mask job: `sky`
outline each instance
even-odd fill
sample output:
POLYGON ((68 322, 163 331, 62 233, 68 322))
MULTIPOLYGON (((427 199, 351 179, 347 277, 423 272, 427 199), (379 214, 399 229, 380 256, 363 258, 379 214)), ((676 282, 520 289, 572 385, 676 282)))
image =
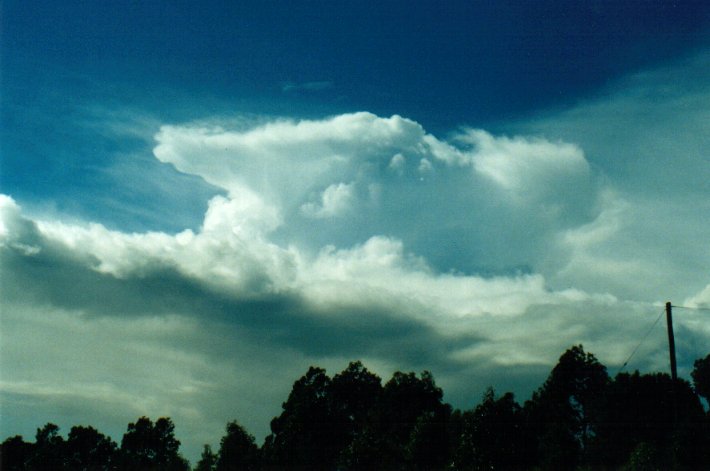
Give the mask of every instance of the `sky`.
POLYGON ((693 362, 710 351, 710 5, 701 1, 324 2, 7 1, 1 5, 0 149, 0 439, 19 433, 32 440, 37 427, 53 421, 66 433, 73 425, 90 424, 119 441, 128 423, 142 416, 171 416, 184 454, 195 463, 204 442, 216 449, 227 421, 236 419, 261 441, 295 380, 316 364, 334 375, 356 359, 386 380, 395 371, 431 371, 454 407, 473 408, 488 385, 526 401, 568 347, 581 343, 615 374, 618 370, 669 371, 663 304, 673 301, 679 374, 688 380, 693 362))

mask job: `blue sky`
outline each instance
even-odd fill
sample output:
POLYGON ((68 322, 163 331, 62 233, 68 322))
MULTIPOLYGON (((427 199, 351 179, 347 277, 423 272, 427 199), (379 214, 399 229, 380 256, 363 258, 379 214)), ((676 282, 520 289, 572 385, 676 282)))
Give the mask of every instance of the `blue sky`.
MULTIPOLYGON (((710 9, 705 2, 128 2, 6 2, 2 4, 0 152, 0 249, 3 270, 1 367, 2 435, 32 433, 50 419, 67 431, 73 424, 90 423, 119 440, 126 424, 141 415, 172 415, 188 456, 194 460, 204 442, 216 446, 226 420, 237 419, 261 439, 294 380, 314 363, 334 374, 356 358, 385 377, 397 370, 431 370, 456 407, 472 407, 487 386, 513 391, 524 401, 567 347, 581 342, 615 373, 668 300, 695 309, 710 304, 710 157, 710 9)), ((686 377, 693 360, 708 353, 710 325, 703 310, 685 309, 677 317, 679 364, 686 377)), ((629 367, 661 371, 667 364, 663 330, 656 329, 629 367)))
MULTIPOLYGON (((351 111, 368 111, 385 117, 396 113, 421 123, 430 133, 445 134, 464 124, 497 131, 510 120, 544 109, 564 107, 599 91, 616 77, 701 49, 707 40, 708 9, 700 2, 645 2, 565 4, 558 2, 448 2, 445 7, 438 2, 384 2, 376 6, 366 2, 127 2, 32 2, 11 2, 4 4, 3 64, 3 188, 18 196, 43 195, 103 220, 101 203, 77 203, 106 185, 84 189, 97 170, 117 155, 146 147, 140 136, 107 136, 88 126, 107 112, 137 114, 157 122, 187 121, 205 117, 232 115, 319 117, 351 111), (35 161, 43 161, 54 184, 37 181, 35 161), (71 187, 79 199, 65 193, 71 187)), ((135 229, 164 224, 146 217, 122 221, 135 229)), ((133 198, 154 200, 154 194, 133 198)))

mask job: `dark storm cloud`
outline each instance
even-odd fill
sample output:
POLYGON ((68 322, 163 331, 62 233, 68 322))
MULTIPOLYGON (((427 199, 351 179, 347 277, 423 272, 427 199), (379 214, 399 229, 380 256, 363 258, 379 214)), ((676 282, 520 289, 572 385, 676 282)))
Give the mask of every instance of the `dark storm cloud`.
MULTIPOLYGON (((13 275, 5 280, 0 289, 3 299, 13 303, 28 303, 79 312, 84 316, 119 316, 125 319, 135 316, 178 315, 195 318, 200 323, 220 325, 251 337, 253 341, 281 348, 290 348, 312 356, 342 355, 354 358, 369 355, 395 359, 407 364, 424 365, 435 357, 445 358, 451 350, 480 340, 477 336, 469 334, 447 338, 425 323, 411 316, 411 312, 400 312, 395 308, 376 304, 360 307, 337 305, 323 307, 310 304, 297 293, 246 296, 241 298, 209 288, 198 280, 186 277, 173 267, 155 265, 140 276, 119 277, 96 270, 97 261, 89 257, 80 259, 63 247, 44 240, 32 223, 26 221, 26 239, 12 247, 3 247, 0 251, 0 264, 13 275)), ((408 309, 417 309, 416 303, 408 309)))

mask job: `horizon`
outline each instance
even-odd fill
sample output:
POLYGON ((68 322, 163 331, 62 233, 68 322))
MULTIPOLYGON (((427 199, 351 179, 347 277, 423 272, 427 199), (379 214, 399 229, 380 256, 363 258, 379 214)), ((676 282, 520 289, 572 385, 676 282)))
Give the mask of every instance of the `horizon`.
MULTIPOLYGON (((310 388, 318 389, 324 386, 317 382, 313 383, 305 379, 314 371, 319 375, 324 375, 326 383, 325 389, 321 392, 331 395, 340 391, 340 395, 344 392, 336 388, 335 390, 331 389, 338 377, 342 375, 341 380, 346 376, 346 385, 348 381, 363 382, 360 386, 361 388, 369 384, 368 379, 376 379, 381 391, 386 390, 391 387, 397 388, 396 384, 405 385, 403 390, 413 394, 415 389, 420 395, 423 391, 416 388, 411 391, 412 385, 406 381, 402 382, 402 378, 413 378, 419 386, 426 385, 432 388, 424 390, 440 398, 437 404, 441 407, 441 411, 446 411, 450 420, 460 420, 468 414, 472 414, 480 420, 487 415, 485 414, 478 415, 476 412, 481 407, 491 407, 491 403, 486 401, 502 401, 512 408, 508 411, 517 411, 518 416, 516 420, 530 420, 523 418, 527 416, 523 411, 530 413, 538 407, 540 407, 540 398, 544 396, 550 400, 549 396, 551 384, 557 384, 557 387, 565 387, 559 382, 570 381, 574 383, 575 380, 570 380, 570 374, 578 380, 583 382, 588 385, 581 390, 588 392, 589 382, 594 382, 593 378, 599 379, 596 375, 597 371, 606 378, 602 383, 606 382, 606 388, 611 387, 614 392, 611 397, 628 388, 629 380, 636 380, 636 387, 643 387, 650 388, 641 395, 645 398, 646 408, 657 401, 664 402, 663 396, 650 399, 654 394, 671 394, 669 389, 664 389, 664 387, 658 385, 669 384, 673 375, 666 372, 654 372, 640 373, 638 369, 634 371, 623 371, 625 366, 620 367, 613 376, 608 370, 606 366, 599 362, 593 352, 585 352, 582 345, 574 345, 565 350, 560 356, 558 361, 551 370, 543 382, 535 389, 534 393, 528 398, 518 398, 513 395, 508 397, 511 393, 507 391, 497 391, 491 384, 487 387, 479 401, 471 405, 467 408, 461 409, 453 407, 443 399, 446 395, 436 383, 435 375, 431 372, 426 370, 418 373, 414 372, 404 372, 398 371, 393 373, 392 377, 388 379, 380 377, 368 370, 367 366, 356 360, 349 362, 347 367, 342 371, 336 374, 330 374, 316 365, 311 365, 305 373, 298 379, 294 380, 292 389, 282 406, 281 415, 274 415, 274 420, 293 414, 299 414, 299 412, 294 412, 294 405, 287 407, 286 402, 313 399, 309 394, 303 395, 303 390, 301 390, 301 395, 293 395, 297 387, 309 389, 310 388), (559 369, 564 363, 566 373, 556 375, 555 370, 559 369), (574 365, 577 369, 572 372, 568 369, 574 365), (584 362, 584 365, 580 364, 574 362, 584 362), (612 385, 617 384, 618 390, 612 385), (510 402, 506 402, 509 398, 510 402)), ((687 407, 695 402, 699 414, 695 419, 702 419, 703 410, 707 411, 708 404, 707 397, 703 397, 706 379, 700 371, 710 365, 710 353, 704 358, 698 358, 694 365, 692 382, 684 378, 677 378, 676 387, 681 386, 686 391, 690 393, 690 396, 683 395, 684 407, 687 407)), ((241 430, 254 444, 258 449, 263 451, 267 445, 269 438, 273 438, 274 434, 268 436, 261 440, 257 440, 250 431, 242 426, 237 418, 225 419, 225 425, 228 431, 231 424, 236 424, 241 430)), ((128 424, 126 432, 124 432, 123 437, 135 433, 134 424, 147 418, 147 423, 167 419, 170 424, 174 427, 176 426, 170 417, 149 417, 143 416, 136 419, 136 421, 128 424)), ((210 448, 214 458, 218 458, 221 453, 221 441, 213 443, 205 443, 204 446, 210 448)), ((119 453, 123 452, 123 445, 124 438, 115 437, 108 435, 104 435, 116 445, 119 453)), ((668 407, 657 407, 655 411, 658 415, 654 418, 662 421, 664 416, 670 418, 668 407)), ((373 397, 369 403, 372 412, 378 410, 382 411, 381 406, 373 397)), ((64 431, 59 427, 54 431, 65 440, 70 430, 64 431)), ((37 427, 37 431, 44 430, 50 427, 56 427, 56 424, 49 422, 37 427)), ((638 394, 638 391, 634 392, 633 388, 625 393, 630 395, 629 399, 634 400, 639 398, 633 394, 638 394)), ((72 430, 74 427, 83 428, 95 428, 90 424, 72 424, 72 430)), ((644 413, 635 410, 635 420, 644 420, 644 413)), ((508 426, 511 432, 516 428, 504 420, 498 426, 508 426)), ((667 434, 670 430, 666 422, 656 424, 662 429, 666 429, 667 434)), ((199 462, 195 460, 189 460, 190 468, 194 468, 199 462)), ((175 451, 178 457, 185 458, 179 447, 175 451)), ((136 453, 130 446, 136 446, 134 442, 128 445, 129 453, 136 453)), ((353 398, 346 395, 340 398, 346 402, 353 399, 353 398)), ((618 397, 610 402, 617 407, 619 406, 618 397)), ((181 445, 181 436, 171 435, 181 445)), ((363 392, 362 388, 354 395, 358 398, 363 392)), ((602 390, 595 393, 607 394, 608 391, 602 390)), ((223 441, 230 432, 225 432, 222 438, 223 441)), ((594 412, 586 411, 584 415, 588 413, 593 415, 599 411, 594 412)), ((299 426, 309 427, 309 424, 304 423, 299 426)), ((686 450, 687 453, 695 449, 692 447, 686 450)), ((570 393, 574 395, 580 393, 580 391, 570 393)), ((80 454, 85 460, 89 457, 80 454)), ((12 437, 6 437, 6 441, 17 436, 12 437)), ((100 434, 103 435, 101 430, 95 430, 100 434)), ((629 358, 633 357, 635 350, 633 351, 629 358)), ((106 459, 106 455, 101 455, 102 459, 106 459)), ((384 400, 382 396, 378 396, 380 400, 384 400)), ((522 440, 519 436, 514 440, 522 440)), ((230 459, 234 459, 237 457, 232 455, 230 459)), ((512 459, 521 459, 519 456, 512 459)), ((451 430, 456 430, 455 425, 451 430)), ((599 388, 602 384, 596 384, 599 388)), ((302 421, 307 417, 301 417, 302 421)), ((699 425, 703 422, 700 422, 694 425, 699 425)), ((84 442, 85 448, 88 442, 84 442)), ((328 402, 329 407, 333 406, 328 402)), ((689 420, 688 416, 684 419, 689 420)), ((339 410, 336 406, 335 410, 339 410)), ((687 409, 685 413, 689 413, 687 409)), ((652 411, 644 411, 647 413, 652 411)), ((487 420, 491 420, 490 416, 487 420)), ((399 392, 407 394, 402 391, 399 392)))

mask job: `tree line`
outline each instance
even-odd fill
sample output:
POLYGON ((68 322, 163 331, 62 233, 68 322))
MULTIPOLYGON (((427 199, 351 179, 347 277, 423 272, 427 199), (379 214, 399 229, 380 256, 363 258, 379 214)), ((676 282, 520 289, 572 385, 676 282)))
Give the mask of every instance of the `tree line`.
MULTIPOLYGON (((270 422, 271 432, 261 445, 236 421, 228 422, 217 452, 205 444, 200 460, 193 469, 201 471, 244 470, 512 470, 710 470, 710 411, 706 412, 699 398, 710 401, 710 354, 695 362, 692 374, 693 383, 664 374, 619 373, 611 379, 605 366, 579 344, 564 352, 544 383, 521 405, 510 392, 498 396, 490 387, 472 410, 456 410, 443 401, 443 392, 427 370, 421 374, 397 372, 385 383, 360 362, 351 362, 346 369, 330 378, 324 369, 312 366, 294 385, 279 415, 270 422)), ((73 426, 65 439, 59 433, 59 427, 50 423, 38 430, 33 444, 19 436, 9 437, 1 444, 1 470, 190 470, 189 463, 179 453, 180 441, 174 436, 174 425, 168 417, 152 420, 144 416, 129 424, 120 445, 91 427, 73 426)))

